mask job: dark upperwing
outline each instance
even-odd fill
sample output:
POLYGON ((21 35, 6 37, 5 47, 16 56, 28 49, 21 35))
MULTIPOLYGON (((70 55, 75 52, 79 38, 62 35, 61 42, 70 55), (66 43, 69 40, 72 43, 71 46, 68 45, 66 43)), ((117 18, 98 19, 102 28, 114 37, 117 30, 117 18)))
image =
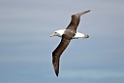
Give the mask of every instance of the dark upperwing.
POLYGON ((72 15, 71 21, 67 28, 65 29, 70 29, 77 30, 78 24, 79 24, 81 15, 85 14, 91 11, 89 10, 82 12, 72 15))
POLYGON ((70 41, 69 39, 66 39, 65 35, 63 35, 60 43, 56 49, 52 52, 52 61, 55 73, 56 73, 56 76, 58 76, 59 72, 59 61, 60 57, 63 52, 67 47, 69 45, 70 41))

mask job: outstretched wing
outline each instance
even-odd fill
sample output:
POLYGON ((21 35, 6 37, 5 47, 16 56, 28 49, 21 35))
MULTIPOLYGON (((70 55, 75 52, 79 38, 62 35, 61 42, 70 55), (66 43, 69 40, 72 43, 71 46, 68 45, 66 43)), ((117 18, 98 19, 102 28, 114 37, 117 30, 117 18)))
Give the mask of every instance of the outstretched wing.
POLYGON ((59 72, 59 60, 61 55, 65 49, 66 49, 70 42, 71 41, 67 39, 63 36, 65 35, 63 35, 60 43, 56 49, 52 52, 52 61, 55 73, 56 73, 56 76, 58 76, 59 72))
POLYGON ((88 10, 83 12, 82 12, 72 15, 72 18, 70 23, 67 28, 68 29, 78 30, 77 29, 77 27, 80 21, 81 14, 82 15, 86 13, 90 12, 90 10, 88 10))

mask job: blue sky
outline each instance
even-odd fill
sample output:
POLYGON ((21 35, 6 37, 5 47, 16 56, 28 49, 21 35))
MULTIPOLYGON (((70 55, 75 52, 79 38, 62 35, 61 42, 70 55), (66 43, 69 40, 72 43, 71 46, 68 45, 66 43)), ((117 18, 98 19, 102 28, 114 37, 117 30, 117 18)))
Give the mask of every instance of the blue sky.
POLYGON ((47 0, 1 0, 0 3, 0 62, 0 83, 42 83, 40 82, 49 83, 76 83, 74 82, 83 83, 124 83, 124 43, 124 31, 123 33, 124 27, 124 1, 122 0, 82 0, 64 0, 60 1, 56 0, 51 1, 47 0), (56 37, 50 38, 49 35, 53 33, 55 30, 62 29, 66 28, 70 22, 72 14, 83 11, 91 9, 91 12, 81 17, 80 26, 79 24, 78 31, 80 32, 89 34, 90 37, 88 39, 84 39, 72 40, 70 44, 61 57, 60 66, 60 71, 58 79, 54 74, 53 67, 51 61, 51 55, 52 51, 56 48, 60 41, 60 38, 56 37))

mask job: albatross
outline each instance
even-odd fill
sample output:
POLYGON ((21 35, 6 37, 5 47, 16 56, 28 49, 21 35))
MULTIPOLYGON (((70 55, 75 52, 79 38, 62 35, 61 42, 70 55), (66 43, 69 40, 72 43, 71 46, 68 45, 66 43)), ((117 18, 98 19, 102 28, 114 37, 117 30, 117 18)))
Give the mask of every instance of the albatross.
POLYGON ((52 53, 52 62, 56 76, 58 77, 59 71, 59 65, 60 57, 69 44, 72 39, 84 38, 88 38, 90 36, 87 34, 83 34, 77 31, 77 27, 78 27, 80 21, 80 17, 85 14, 91 11, 89 10, 86 11, 74 14, 71 16, 71 21, 67 28, 65 29, 61 29, 56 31, 51 35, 49 36, 51 37, 56 36, 61 37, 61 41, 59 45, 57 47, 52 53))

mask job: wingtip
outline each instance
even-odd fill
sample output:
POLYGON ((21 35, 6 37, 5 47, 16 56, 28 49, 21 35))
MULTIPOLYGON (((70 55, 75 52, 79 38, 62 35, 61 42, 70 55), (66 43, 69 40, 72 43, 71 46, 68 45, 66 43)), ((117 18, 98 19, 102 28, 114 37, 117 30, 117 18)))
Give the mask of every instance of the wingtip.
POLYGON ((89 10, 88 10, 75 14, 80 16, 85 14, 91 11, 89 10))
POLYGON ((83 11, 86 13, 92 11, 90 10, 86 10, 88 11, 83 11))
POLYGON ((56 70, 55 68, 55 73, 58 78, 59 73, 59 69, 56 70))
POLYGON ((53 55, 53 60, 52 61, 54 69, 54 71, 57 77, 58 77, 59 71, 59 58, 58 57, 54 57, 53 55))
POLYGON ((58 77, 58 73, 56 73, 57 78, 58 77))
POLYGON ((87 10, 89 12, 92 10, 87 10))

